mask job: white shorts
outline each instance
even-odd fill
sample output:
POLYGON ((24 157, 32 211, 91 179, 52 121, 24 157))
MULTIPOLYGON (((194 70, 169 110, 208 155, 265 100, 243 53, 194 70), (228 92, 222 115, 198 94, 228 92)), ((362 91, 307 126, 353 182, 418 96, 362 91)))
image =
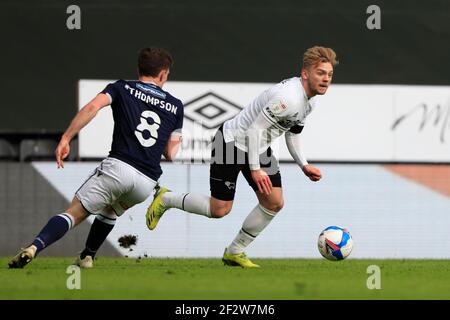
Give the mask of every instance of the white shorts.
POLYGON ((114 210, 117 216, 121 215, 128 209, 135 205, 144 201, 151 195, 156 184, 155 181, 140 172, 129 164, 114 158, 106 158, 101 163, 77 191, 75 195, 88 213, 107 215, 111 213, 111 208, 114 210))

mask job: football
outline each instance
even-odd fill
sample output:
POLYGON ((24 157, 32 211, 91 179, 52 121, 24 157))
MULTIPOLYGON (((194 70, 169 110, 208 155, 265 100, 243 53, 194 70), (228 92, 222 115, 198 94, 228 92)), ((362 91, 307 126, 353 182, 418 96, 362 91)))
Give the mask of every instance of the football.
POLYGON ((323 257, 329 260, 336 261, 343 260, 349 256, 353 248, 353 241, 352 237, 347 229, 337 226, 329 226, 320 233, 318 241, 318 247, 319 251, 323 257))

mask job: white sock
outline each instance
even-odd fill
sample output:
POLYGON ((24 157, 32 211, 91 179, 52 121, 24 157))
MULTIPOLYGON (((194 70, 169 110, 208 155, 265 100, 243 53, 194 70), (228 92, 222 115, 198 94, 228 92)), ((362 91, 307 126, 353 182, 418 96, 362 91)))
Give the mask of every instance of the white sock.
POLYGON ((205 216, 211 218, 210 205, 210 197, 202 194, 194 193, 187 193, 179 194, 172 192, 167 192, 162 196, 162 200, 165 206, 171 208, 176 208, 192 213, 205 216))
POLYGON ((269 224, 276 214, 276 212, 271 211, 265 208, 258 204, 250 213, 245 220, 241 229, 235 238, 232 242, 227 249, 227 253, 232 254, 237 254, 242 253, 245 249, 265 228, 269 224))

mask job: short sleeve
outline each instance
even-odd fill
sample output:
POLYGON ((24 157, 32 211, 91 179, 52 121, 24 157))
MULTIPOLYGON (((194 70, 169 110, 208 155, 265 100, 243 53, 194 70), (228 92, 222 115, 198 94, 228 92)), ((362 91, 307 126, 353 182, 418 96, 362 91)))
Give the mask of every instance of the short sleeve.
POLYGON ((180 111, 178 112, 177 113, 177 117, 176 121, 175 128, 172 133, 179 134, 181 135, 182 133, 183 122, 184 116, 184 107, 181 101, 180 101, 178 110, 180 111))
POLYGON ((299 124, 292 126, 289 130, 289 132, 296 134, 300 134, 303 130, 304 128, 304 124, 299 124))
POLYGON ((110 97, 111 103, 116 99, 118 95, 117 82, 113 83, 111 83, 106 86, 105 89, 102 90, 101 93, 106 94, 110 97))

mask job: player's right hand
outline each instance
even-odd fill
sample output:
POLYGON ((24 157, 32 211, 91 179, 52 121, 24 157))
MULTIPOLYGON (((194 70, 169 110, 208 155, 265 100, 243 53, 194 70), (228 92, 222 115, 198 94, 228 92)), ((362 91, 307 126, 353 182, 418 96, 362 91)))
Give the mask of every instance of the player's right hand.
POLYGON ((257 186, 260 193, 263 193, 268 195, 271 193, 272 189, 272 183, 269 177, 266 172, 260 169, 258 170, 252 170, 251 173, 253 181, 255 182, 257 186))
POLYGON ((56 160, 57 164, 57 168, 64 168, 64 162, 63 160, 69 155, 70 151, 70 147, 69 142, 65 139, 61 139, 55 151, 56 160))

